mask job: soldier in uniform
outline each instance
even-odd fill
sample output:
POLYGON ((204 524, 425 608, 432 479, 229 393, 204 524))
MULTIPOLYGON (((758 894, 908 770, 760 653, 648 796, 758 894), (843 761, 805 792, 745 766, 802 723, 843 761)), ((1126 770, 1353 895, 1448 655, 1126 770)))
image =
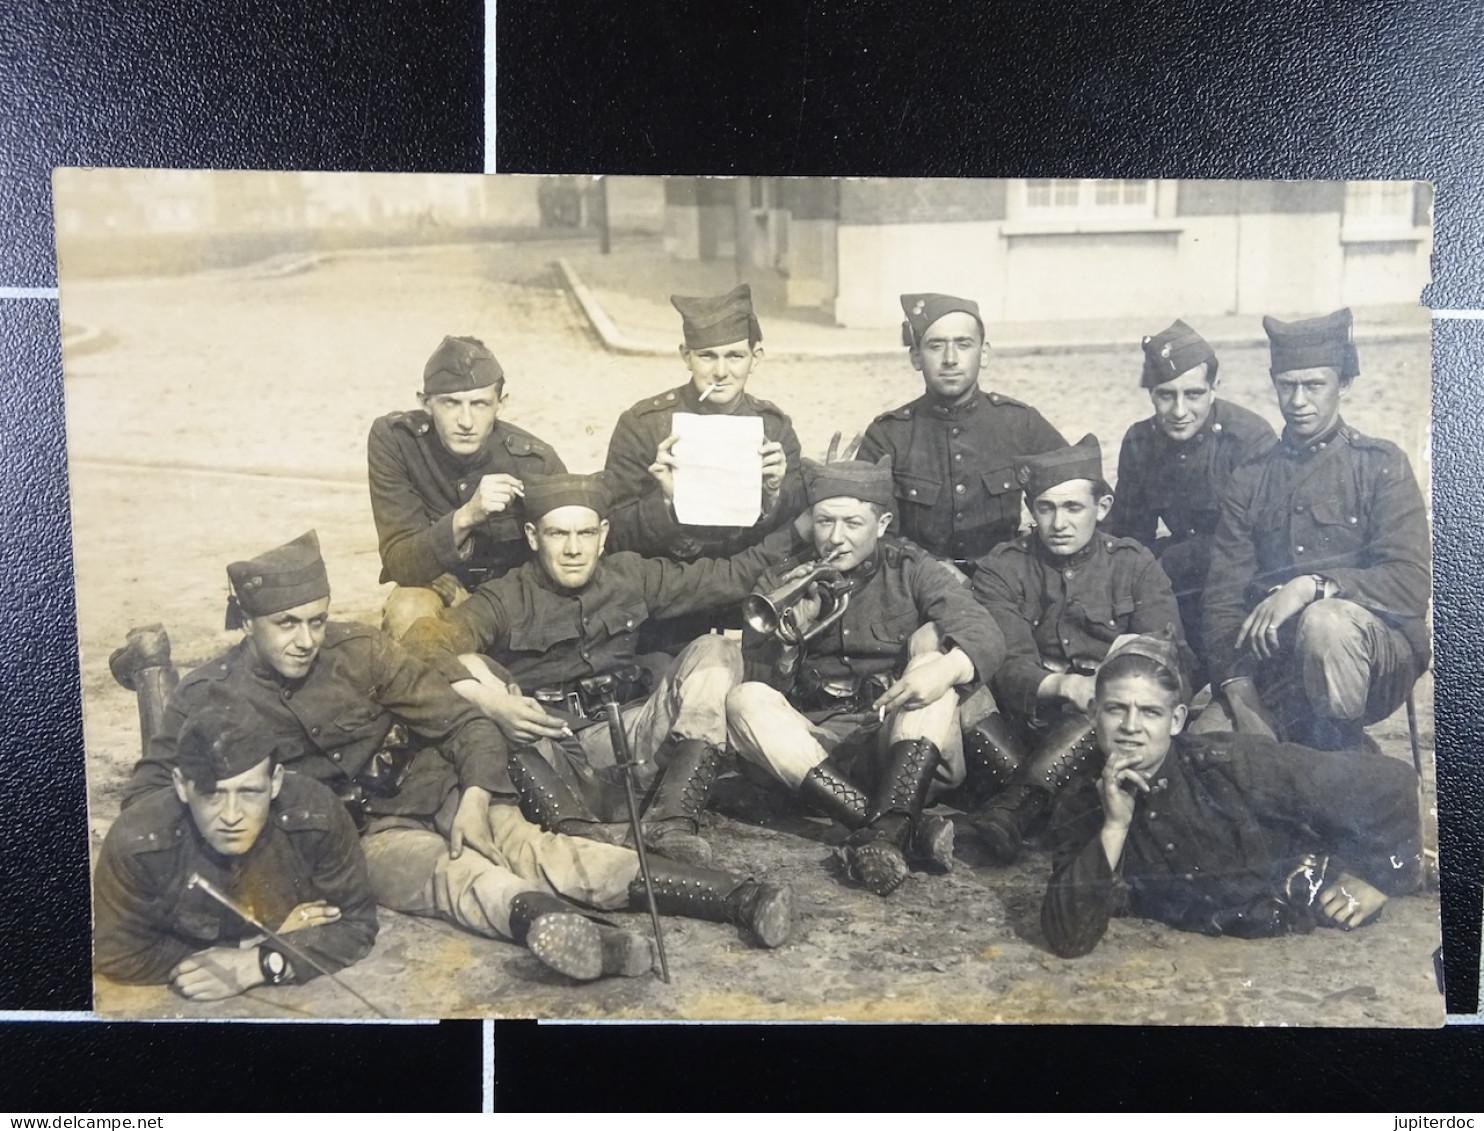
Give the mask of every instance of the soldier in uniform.
POLYGON ((1159 334, 1143 337, 1144 361, 1140 385, 1147 389, 1155 414, 1129 428, 1120 447, 1116 496, 1107 526, 1115 536, 1135 538, 1153 552, 1173 585, 1189 643, 1203 667, 1191 679, 1197 689, 1205 684, 1204 651, 1199 633, 1199 608, 1210 560, 1210 544, 1220 513, 1220 498, 1236 466, 1269 449, 1276 439, 1270 425, 1257 414, 1216 396, 1218 360, 1212 348, 1198 333, 1178 319, 1159 334))
POLYGON ((1396 711, 1431 658, 1430 637, 1425 621, 1430 593, 1430 538, 1424 502, 1406 455, 1388 441, 1363 436, 1345 424, 1339 410, 1359 371, 1348 308, 1323 317, 1290 323, 1263 318, 1271 349, 1271 376, 1286 426, 1279 444, 1234 472, 1214 538, 1202 613, 1210 666, 1237 729, 1324 749, 1359 749, 1364 727, 1396 711))
POLYGON ((230 564, 229 626, 245 628, 243 642, 181 680, 126 791, 125 805, 145 804, 144 794, 173 780, 182 722, 202 701, 226 696, 251 711, 258 727, 275 737, 284 768, 326 784, 363 825, 361 841, 376 902, 394 910, 443 918, 480 934, 515 940, 552 968, 578 979, 645 973, 650 966, 649 941, 581 914, 560 895, 606 911, 629 906, 638 872, 637 856, 629 849, 548 833, 525 820, 517 807, 507 769, 507 746, 497 727, 452 690, 446 680, 383 632, 329 620, 329 583, 313 531, 258 558, 230 564))
POLYGON ((170 786, 150 793, 121 814, 104 840, 95 875, 95 967, 100 975, 125 983, 164 984, 193 1000, 220 1000, 262 984, 303 983, 322 971, 286 950, 190 881, 198 875, 277 931, 331 972, 365 957, 377 936, 375 903, 354 825, 335 796, 313 779, 285 773, 277 760, 277 739, 239 706, 223 699, 194 710, 180 733, 170 786))
POLYGON ((1088 954, 1104 935, 1111 915, 1129 913, 1202 934, 1258 938, 1311 930, 1316 924, 1351 930, 1374 921, 1390 897, 1415 889, 1420 879, 1421 843, 1415 776, 1407 764, 1378 755, 1319 751, 1229 732, 1182 737, 1189 686, 1183 683, 1177 649, 1167 640, 1139 636, 1114 648, 1098 671, 1092 715, 1098 744, 1107 759, 1099 777, 1084 777, 1058 799, 1052 818, 1053 874, 1042 906, 1042 924, 1051 949, 1065 958, 1088 954))
POLYGON ((527 534, 537 557, 512 573, 479 588, 466 603, 416 624, 405 641, 412 650, 438 667, 457 690, 494 720, 514 748, 511 773, 531 817, 549 829, 601 839, 626 835, 627 808, 612 741, 588 680, 600 674, 615 677, 615 699, 628 705, 625 733, 640 764, 638 786, 652 793, 643 828, 647 847, 688 863, 709 864, 710 848, 699 836, 700 817, 726 741, 726 694, 741 680, 742 662, 738 644, 719 635, 700 635, 673 660, 648 695, 636 661, 637 638, 650 617, 692 613, 738 602, 766 566, 783 558, 796 541, 788 526, 731 559, 707 559, 685 564, 625 552, 604 556, 611 510, 604 474, 531 478, 526 495, 527 534))
POLYGON ((845 857, 851 873, 875 894, 887 895, 906 879, 909 857, 947 871, 952 864, 953 828, 947 820, 921 814, 930 791, 958 785, 965 776, 959 734, 959 701, 999 666, 1005 641, 993 621, 941 564, 912 543, 884 537, 892 519, 893 477, 889 456, 878 462, 804 463, 814 546, 763 574, 756 592, 785 601, 772 627, 749 622, 743 644, 747 680, 727 697, 730 743, 740 756, 762 767, 808 803, 851 829, 845 857), (778 596, 780 585, 794 597, 778 596))
POLYGON ((1007 657, 992 678, 992 690, 1002 711, 980 721, 964 738, 983 757, 970 763, 1000 793, 974 813, 970 821, 997 861, 1011 863, 1032 826, 1047 810, 1054 795, 1096 751, 1085 712, 1093 691, 1093 674, 1119 635, 1171 630, 1187 657, 1176 600, 1168 580, 1151 552, 1134 540, 1103 534, 1098 527, 1114 503, 1103 475, 1100 446, 1091 434, 1073 446, 1025 458, 1016 474, 1031 502, 1035 530, 997 547, 979 562, 973 578, 973 595, 991 613, 1006 638, 1007 657))
MULTIPOLYGON (((748 381, 763 359, 762 334, 752 307, 750 287, 743 283, 724 295, 709 297, 671 296, 671 303, 681 315, 684 340, 678 351, 690 375, 687 383, 639 402, 621 414, 610 440, 606 463, 612 502, 611 548, 683 562, 703 557, 727 557, 757 543, 772 530, 794 518, 804 506, 799 476, 800 445, 789 417, 775 405, 746 392, 748 381), (761 417, 765 439, 759 449, 760 509, 758 520, 749 528, 679 525, 672 509, 674 453, 672 418, 676 412, 706 415, 761 417)), ((741 625, 736 609, 715 618, 692 617, 673 624, 657 622, 646 629, 643 651, 660 649, 674 653, 715 623, 741 625)))
POLYGON ((419 411, 391 413, 374 421, 368 438, 368 465, 371 500, 383 566, 380 581, 397 583, 385 606, 384 627, 399 638, 417 618, 458 602, 480 582, 503 574, 530 556, 522 535, 519 499, 527 475, 562 473, 566 467, 551 447, 524 431, 498 419, 505 379, 502 367, 481 341, 470 337, 445 337, 425 366, 419 411))
POLYGON ((645 845, 662 855, 649 858, 661 912, 708 917, 753 891, 744 919, 766 945, 775 945, 787 935, 788 892, 709 868, 710 847, 700 836, 700 819, 726 742, 726 694, 742 677, 738 644, 719 635, 699 636, 676 657, 647 697, 635 661, 638 634, 649 617, 697 612, 740 600, 765 566, 786 556, 796 540, 792 528, 784 527, 735 557, 681 564, 628 552, 604 556, 610 507, 604 474, 531 478, 526 493, 527 535, 536 557, 511 574, 482 586, 465 603, 412 626, 406 644, 441 670, 457 691, 497 723, 513 747, 509 768, 525 814, 548 830, 600 840, 621 840, 630 834, 620 766, 592 677, 611 677, 615 701, 628 701, 622 725, 637 763, 635 788, 648 799, 642 829, 645 845))
POLYGON ((989 346, 976 302, 942 294, 909 294, 900 296, 906 319, 901 327, 913 368, 922 374, 926 390, 919 398, 874 420, 865 433, 857 455, 867 461, 891 455, 896 479, 895 531, 966 573, 993 547, 1014 537, 1020 528, 1022 491, 1013 471, 1022 456, 1064 447, 1067 441, 1035 409, 1002 394, 980 389, 980 369, 988 363, 989 346))

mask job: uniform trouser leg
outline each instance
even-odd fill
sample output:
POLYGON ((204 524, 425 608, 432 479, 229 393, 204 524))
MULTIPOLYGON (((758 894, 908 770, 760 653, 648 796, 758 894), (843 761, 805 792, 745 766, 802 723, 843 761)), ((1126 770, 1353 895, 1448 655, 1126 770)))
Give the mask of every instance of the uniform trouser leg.
POLYGON ((456 860, 450 857, 447 839, 430 828, 396 827, 366 834, 361 841, 373 890, 379 905, 411 914, 442 918, 484 936, 511 938, 510 907, 516 896, 533 888, 532 883, 468 847, 456 860))
MULTIPOLYGON (((625 732, 635 756, 641 760, 651 760, 667 738, 700 739, 720 748, 727 739, 726 699, 730 690, 742 681, 743 664, 739 642, 710 634, 697 638, 684 648, 638 711, 624 714, 625 732)), ((611 739, 605 727, 600 735, 595 729, 583 734, 583 743, 593 757, 594 765, 612 761, 611 739)))
POLYGON ((533 885, 595 908, 610 910, 628 906, 628 886, 638 874, 638 857, 631 849, 545 831, 525 819, 514 804, 490 805, 490 830, 496 849, 511 871, 529 887, 533 885))
POLYGON ((402 638, 416 621, 425 617, 437 617, 445 607, 442 597, 431 588, 396 586, 389 595, 383 608, 381 630, 398 639, 402 638))
POLYGON ((1293 650, 1305 700, 1313 713, 1325 720, 1363 725, 1384 719, 1401 705, 1419 673, 1410 645, 1400 632, 1355 602, 1334 598, 1313 603, 1301 612, 1293 650))
POLYGON ((808 773, 827 759, 836 740, 826 731, 813 725, 789 703, 781 692, 763 682, 740 683, 726 698, 727 736, 732 747, 740 757, 768 771, 792 790, 797 792, 808 773))

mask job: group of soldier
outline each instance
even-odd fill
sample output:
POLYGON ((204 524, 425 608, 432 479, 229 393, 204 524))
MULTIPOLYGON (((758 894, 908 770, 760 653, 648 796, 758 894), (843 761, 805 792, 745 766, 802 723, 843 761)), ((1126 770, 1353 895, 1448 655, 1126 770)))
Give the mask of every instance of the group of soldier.
POLYGON ((953 867, 956 808, 991 860, 1009 864, 1032 837, 1053 856, 1041 920, 1049 948, 1066 957, 1092 950, 1114 914, 1134 913, 1198 932, 1256 937, 1368 923, 1420 878, 1417 778, 1407 763, 1382 756, 1363 728, 1397 710, 1428 663, 1429 532, 1422 496, 1405 454, 1344 424, 1339 408, 1359 374, 1350 311, 1291 323, 1264 318, 1282 434, 1219 395, 1216 352, 1183 321, 1144 339, 1142 379, 1155 412, 1126 431, 1113 492, 1095 436, 1070 444, 1036 409, 979 385, 991 349, 975 302, 942 294, 903 295, 903 341, 923 395, 871 422, 852 458, 805 459, 788 415, 746 391, 763 339, 745 284, 722 296, 671 299, 683 319, 685 383, 635 404, 618 419, 602 474, 570 474, 551 445, 500 419, 506 375, 476 338, 446 337, 426 364, 419 409, 380 417, 369 431, 369 483, 388 597, 380 627, 330 620, 331 587, 314 533, 229 567, 228 627, 243 629, 240 644, 176 682, 163 631, 137 629, 111 661, 115 677, 138 693, 147 746, 96 864, 95 959, 99 974, 208 1000, 339 970, 371 950, 378 904, 523 945, 546 965, 577 980, 650 971, 653 940, 602 917, 619 908, 729 922, 765 948, 789 941, 793 910, 788 887, 714 865, 704 814, 714 781, 730 766, 842 827, 845 880, 887 897, 912 873, 953 867), (747 528, 683 525, 672 503, 689 456, 672 423, 676 413, 759 417, 757 521, 747 528))

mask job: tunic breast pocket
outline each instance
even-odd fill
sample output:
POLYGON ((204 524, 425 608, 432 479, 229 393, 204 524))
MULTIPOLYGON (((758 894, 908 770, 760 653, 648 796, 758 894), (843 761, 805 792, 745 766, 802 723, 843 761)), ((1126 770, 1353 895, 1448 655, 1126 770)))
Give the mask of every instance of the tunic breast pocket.
POLYGON ((348 774, 354 774, 367 757, 382 744, 392 724, 391 716, 368 705, 358 705, 337 716, 332 726, 318 728, 319 732, 315 736, 322 750, 348 774))
MULTIPOLYGON (((1294 548, 1296 556, 1302 554, 1301 560, 1313 560, 1314 556, 1330 557, 1357 553, 1366 545, 1365 524, 1354 501, 1341 498, 1317 500, 1310 509, 1312 548, 1306 546, 1301 552, 1297 543, 1294 548)), ((1295 522, 1295 541, 1302 545, 1301 523, 1295 522)))
POLYGON ((875 651, 891 653, 903 648, 912 634, 919 626, 919 617, 915 611, 886 618, 870 626, 870 636, 875 646, 875 651))
POLYGON ((895 474, 895 496, 905 504, 913 504, 929 508, 937 504, 943 486, 940 480, 900 470, 895 474))
POLYGON ((516 516, 508 512, 489 517, 484 525, 484 534, 491 543, 498 545, 524 540, 523 522, 516 516))
POLYGON ((1018 521, 1020 516, 1020 487, 1013 464, 983 472, 982 480, 988 499, 988 517, 1002 519, 1013 518, 1018 521))
POLYGON ((1109 600, 1078 603, 1075 607, 1084 629, 1090 638, 1110 643, 1128 630, 1136 608, 1131 597, 1120 597, 1109 600))

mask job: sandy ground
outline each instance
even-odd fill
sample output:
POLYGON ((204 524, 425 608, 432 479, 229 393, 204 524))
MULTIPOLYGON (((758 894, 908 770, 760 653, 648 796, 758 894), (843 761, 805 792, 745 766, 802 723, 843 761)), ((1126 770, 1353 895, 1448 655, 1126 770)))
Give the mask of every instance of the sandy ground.
MULTIPOLYGON (((301 273, 267 278, 251 269, 168 279, 88 282, 63 278, 63 322, 97 332, 65 358, 91 836, 95 847, 117 812, 119 790, 139 750, 134 698, 111 681, 105 659, 132 624, 166 623, 183 672, 230 646, 235 635, 222 630, 226 564, 316 527, 331 571, 337 617, 373 621, 383 596, 364 480, 364 436, 375 415, 412 406, 423 362, 443 332, 476 333, 494 347, 510 378, 507 418, 552 442, 575 471, 601 467, 613 419, 634 400, 682 381, 681 363, 603 352, 550 264, 571 245, 528 244, 354 252, 301 273)), ((344 976, 364 994, 399 1016, 727 1017, 1330 1025, 1437 1025, 1444 1018, 1430 959, 1440 937, 1435 893, 1394 901, 1380 924, 1352 936, 1330 931, 1261 943, 1202 939, 1138 921, 1118 922, 1092 957, 1063 962, 1044 949, 1036 917, 1048 860, 1036 851, 1012 869, 987 866, 965 831, 954 875, 917 878, 886 901, 840 882, 825 826, 735 776, 722 781, 712 828, 719 863, 793 883, 798 911, 795 939, 776 953, 749 948, 732 927, 667 919, 672 985, 645 978, 580 986, 547 971, 519 947, 472 937, 444 924, 386 913, 376 951, 344 976)), ((1070 438, 1097 431, 1111 473, 1121 432, 1144 414, 1136 349, 1018 356, 991 366, 985 385, 1034 403, 1070 438)), ((852 433, 921 388, 902 357, 832 361, 769 359, 749 388, 791 412, 807 452, 819 456, 836 427, 852 433)), ((1368 344, 1345 418, 1362 430, 1420 450, 1427 414, 1428 360, 1425 341, 1368 344)), ((194 1007, 160 990, 98 985, 99 1012, 151 1016, 363 1016, 365 1008, 326 979, 306 987, 259 991, 220 1006, 194 1007)), ((1266 382, 1265 350, 1223 350, 1224 394, 1276 420, 1266 382)), ((1388 755, 1410 759, 1401 713, 1371 730, 1388 755)), ((1431 680, 1417 690, 1431 810, 1431 680)), ((673 286, 636 268, 629 292, 663 297, 673 286)), ((645 917, 618 916, 640 930, 645 917)))

